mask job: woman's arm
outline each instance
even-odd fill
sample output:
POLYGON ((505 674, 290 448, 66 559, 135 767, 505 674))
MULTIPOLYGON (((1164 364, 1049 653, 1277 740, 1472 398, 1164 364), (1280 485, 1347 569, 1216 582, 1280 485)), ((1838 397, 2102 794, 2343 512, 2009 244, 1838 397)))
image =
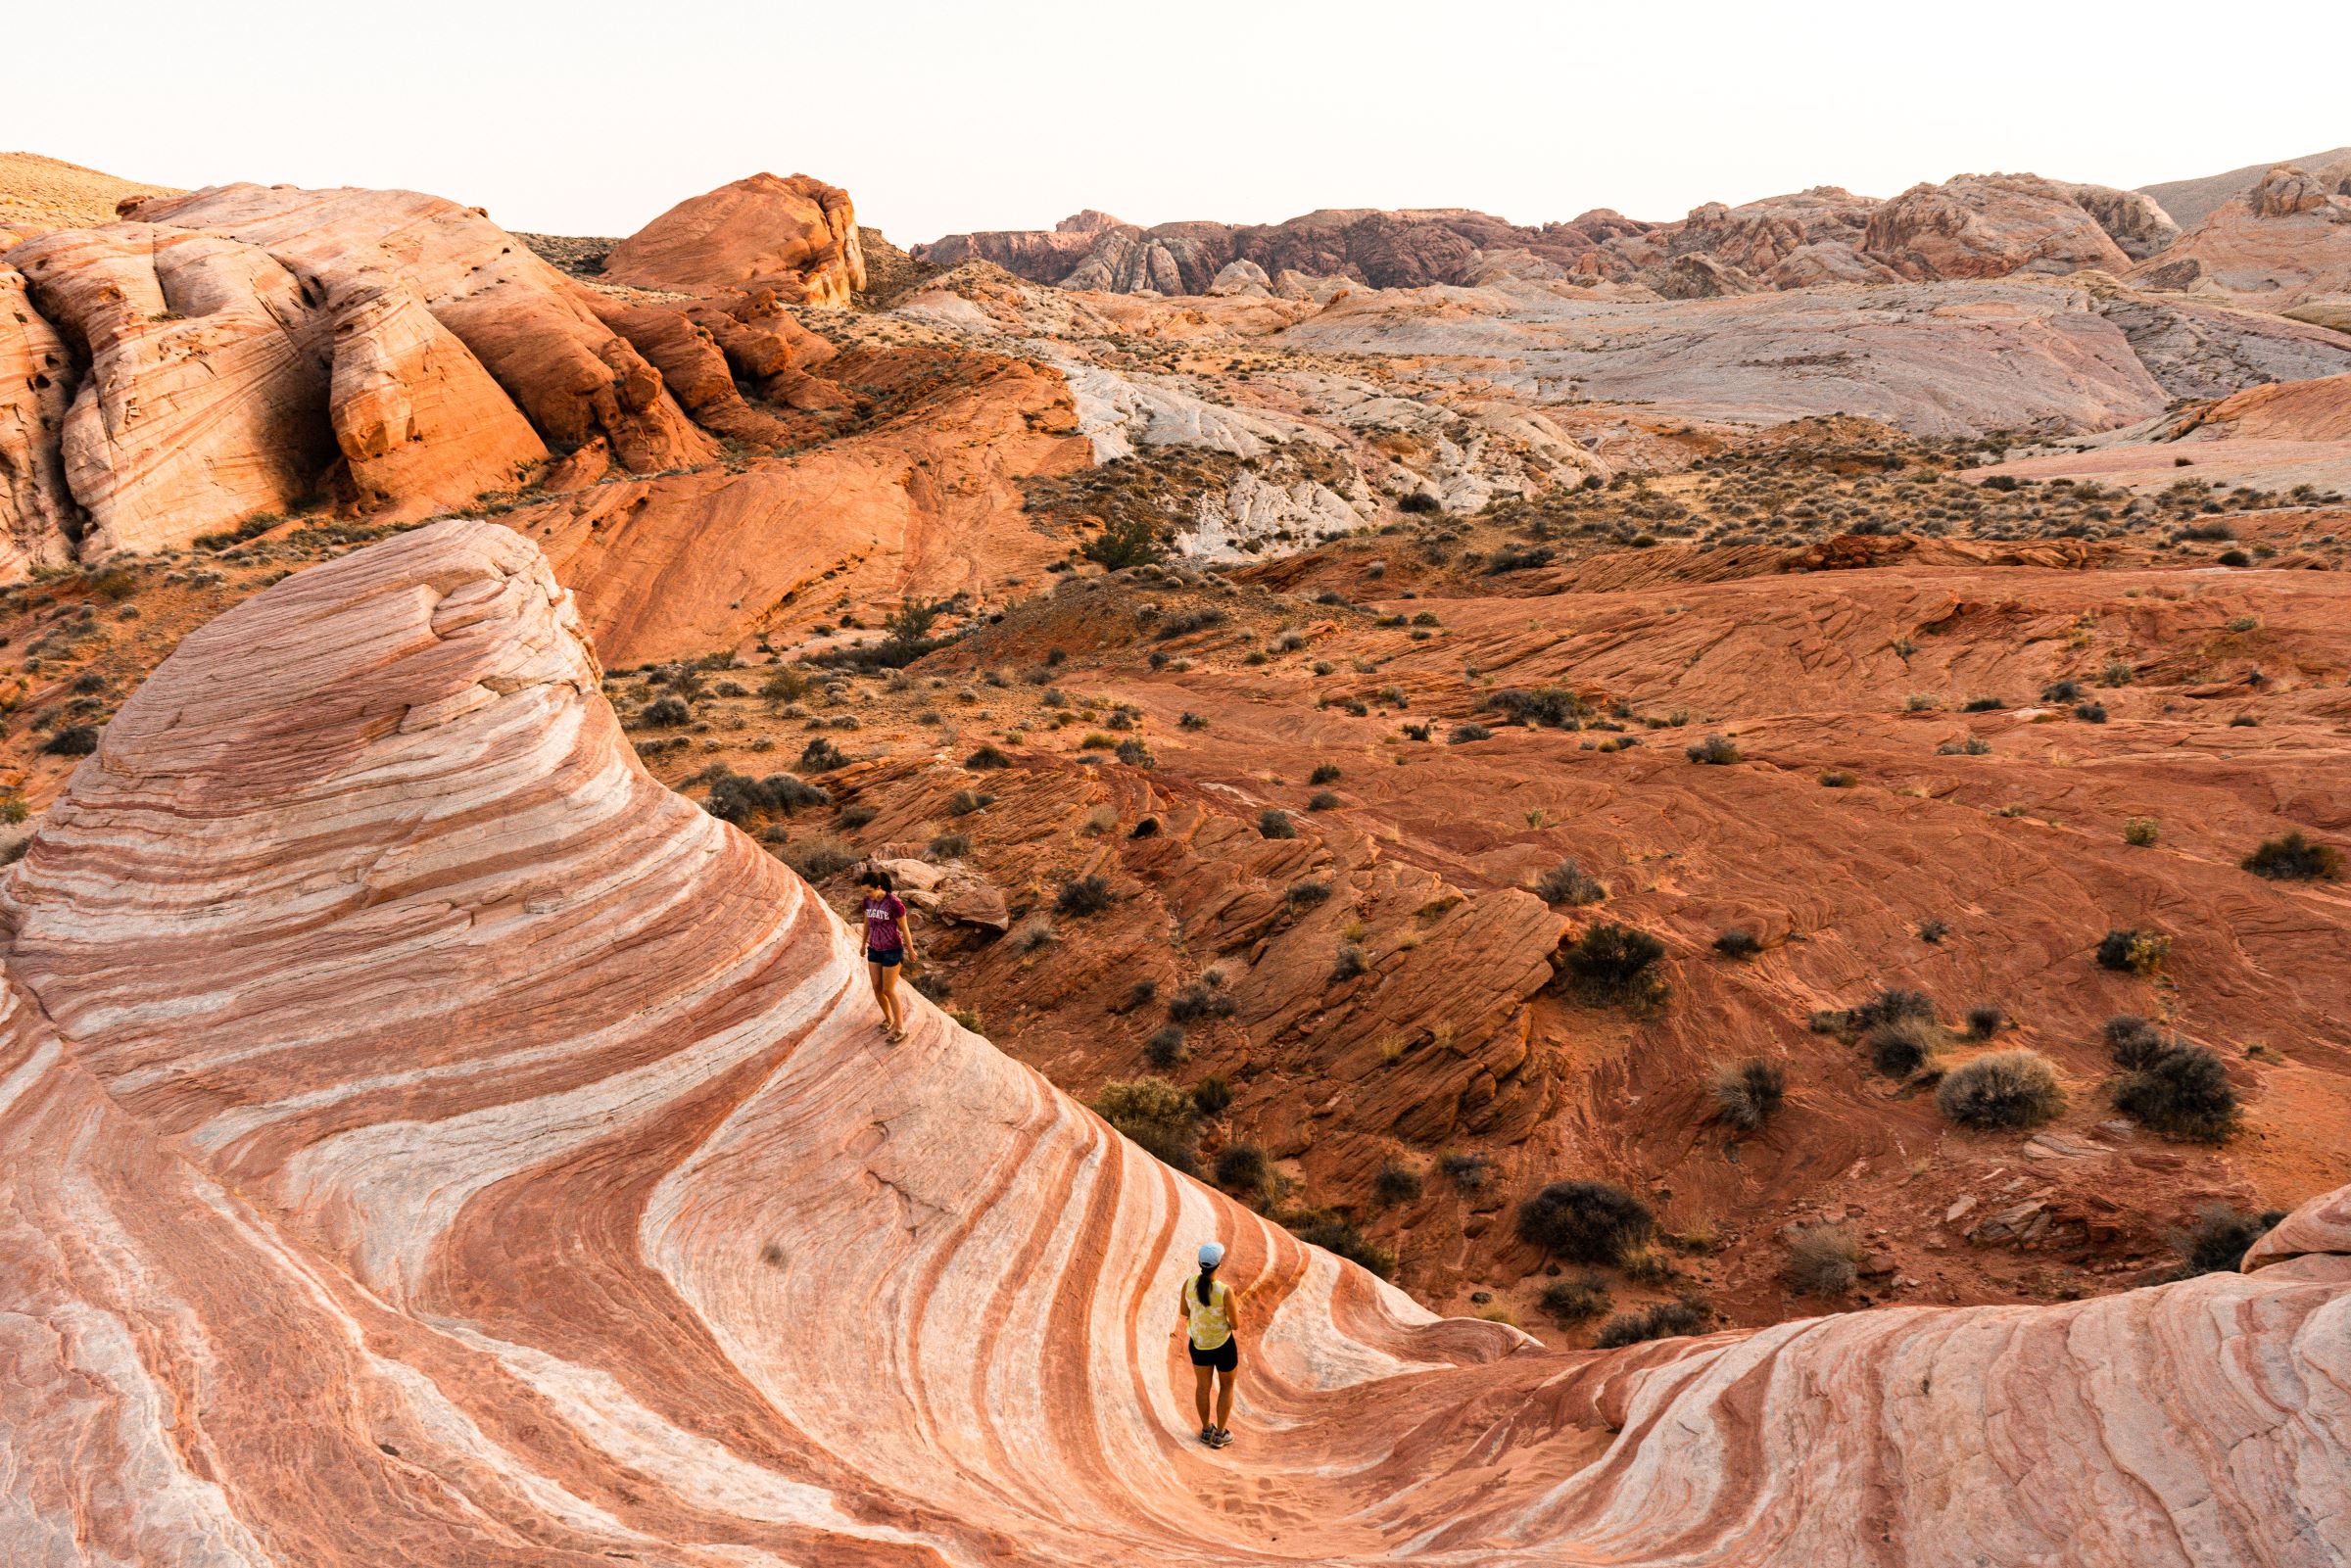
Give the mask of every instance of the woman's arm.
POLYGON ((899 936, 903 958, 909 962, 914 958, 914 947, 911 935, 911 913, 901 901, 899 913, 893 918, 899 936))

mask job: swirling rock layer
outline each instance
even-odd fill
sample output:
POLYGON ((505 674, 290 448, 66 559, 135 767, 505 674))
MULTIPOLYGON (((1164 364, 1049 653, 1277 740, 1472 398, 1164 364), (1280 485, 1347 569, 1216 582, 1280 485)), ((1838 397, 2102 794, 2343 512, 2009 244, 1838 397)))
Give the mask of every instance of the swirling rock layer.
POLYGON ((2053 1307, 1867 1312, 1607 1354, 1549 1354, 1502 1325, 1446 1320, 1139 1154, 1031 1072, 928 1008, 895 1048, 878 1034, 844 928, 790 872, 639 770, 601 699, 570 601, 530 545, 498 525, 451 521, 296 576, 190 638, 120 714, 0 892, 7 986, 0 994, 0 1559, 12 1563, 1017 1563, 1354 1561, 1477 1563, 2340 1563, 2351 1548, 2342 1433, 2351 1428, 2351 1244, 2339 1192, 2287 1220, 2260 1270, 2053 1307), (1199 1449, 1167 1311, 1191 1242, 1214 1232, 1252 1298, 1237 1449, 1199 1449))

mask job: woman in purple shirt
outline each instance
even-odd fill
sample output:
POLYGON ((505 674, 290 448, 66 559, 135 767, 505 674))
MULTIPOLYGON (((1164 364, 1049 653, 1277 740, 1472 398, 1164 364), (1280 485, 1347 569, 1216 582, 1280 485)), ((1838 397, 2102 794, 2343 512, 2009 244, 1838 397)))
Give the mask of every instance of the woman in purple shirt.
POLYGON ((892 1043, 904 1038, 904 1015, 895 981, 901 965, 912 957, 907 906, 895 896, 889 873, 870 867, 857 879, 866 891, 863 899, 864 942, 872 988, 883 1015, 883 1026, 892 1043))

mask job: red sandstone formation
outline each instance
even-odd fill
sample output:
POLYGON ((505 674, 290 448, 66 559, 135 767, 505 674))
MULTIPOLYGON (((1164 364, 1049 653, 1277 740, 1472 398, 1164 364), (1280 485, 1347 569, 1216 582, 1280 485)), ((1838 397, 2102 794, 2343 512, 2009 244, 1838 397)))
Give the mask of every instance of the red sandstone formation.
POLYGON ((787 870, 640 770, 605 706, 569 599, 529 545, 493 523, 446 522, 294 577, 188 639, 121 713, 1 889, 0 1141, 12 1201, 0 1211, 2 1539, 27 1562, 592 1564, 621 1556, 692 1562, 1008 1563, 1872 1564, 1912 1561, 2328 1565, 2351 1551, 2339 1434, 2351 1420, 2340 1352, 2351 1271, 2345 1192, 2306 1204, 2234 1274, 2043 1307, 1867 1311, 1610 1353, 1548 1353, 1505 1325, 1445 1319, 1142 1155, 1038 1078, 918 1000, 912 1037, 893 1047, 876 1030, 846 930, 787 870), (1195 1239, 1218 1233, 1250 1299, 1250 1356, 1232 1455, 1200 1449, 1165 1309, 1195 1239))
POLYGON ((0 352, 45 366, 31 403, 67 402, 61 418, 37 411, 0 424, 0 470, 12 473, 0 521, 33 557, 170 547, 263 512, 340 493, 358 507, 414 514, 510 485, 554 443, 603 443, 630 468, 664 468, 707 454, 712 444, 667 394, 655 369, 598 316, 593 297, 475 212, 413 193, 235 185, 136 203, 124 222, 43 234, 10 249, 0 282, 24 308, 0 338, 0 352), (62 475, 72 506, 65 508, 46 475, 62 475))
POLYGON ((604 273, 615 281, 643 288, 686 292, 770 289, 790 301, 817 306, 842 306, 867 283, 852 204, 846 192, 800 173, 784 179, 763 171, 678 204, 613 248, 605 262, 604 273))

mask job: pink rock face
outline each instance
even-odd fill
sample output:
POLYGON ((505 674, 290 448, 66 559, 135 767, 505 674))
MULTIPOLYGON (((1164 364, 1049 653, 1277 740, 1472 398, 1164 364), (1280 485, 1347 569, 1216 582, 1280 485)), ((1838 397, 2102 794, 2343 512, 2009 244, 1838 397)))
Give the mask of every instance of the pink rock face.
POLYGON ((24 277, 11 266, 0 265, 0 581, 21 580, 33 565, 61 563, 72 553, 69 527, 74 508, 62 462, 62 434, 73 385, 71 355, 66 342, 26 300, 24 277))
POLYGON ((761 172, 679 204, 613 248, 604 272, 616 281, 649 289, 695 291, 771 288, 796 302, 817 306, 845 306, 867 280, 852 205, 846 192, 801 173, 784 178, 761 172))
POLYGON ((1394 1290, 1147 1158, 1040 1079, 917 999, 907 1041, 881 1036, 848 931, 788 869, 642 772, 607 707, 570 601, 530 544, 496 524, 453 520, 298 574, 190 637, 121 711, 1 887, 0 1537, 19 1563, 584 1565, 614 1560, 854 1564, 1392 1563, 1486 1564, 2337 1563, 2351 1547, 2346 1470, 2351 1246, 2338 1192, 2286 1221, 2259 1269, 2056 1307, 1870 1311, 1607 1353, 1548 1354, 1509 1326, 1435 1319, 1394 1290), (1173 1307, 1195 1242, 1215 1234, 1245 1296, 1236 1448, 1198 1446, 1173 1307))
POLYGON ((44 233, 9 252, 24 319, 0 326, 0 360, 48 361, 65 346, 83 350, 88 367, 76 374, 72 354, 28 399, 14 377, 0 406, 0 522, 37 559, 75 507, 89 520, 75 552, 90 560, 118 550, 168 548, 320 494, 419 515, 514 483, 518 467, 545 458, 547 441, 607 443, 628 467, 656 469, 696 460, 715 450, 630 343, 597 317, 589 291, 550 267, 477 212, 418 193, 236 185, 136 202, 129 221, 44 233))
POLYGON ((2314 174, 2290 166, 2273 168, 2241 196, 2223 204, 2172 248, 2147 262, 2141 273, 2177 277, 2180 286, 2250 297, 2249 302, 2270 309, 2351 294, 2351 164, 2314 174))
POLYGON ((2067 188, 2035 175, 1963 175, 1942 185, 1919 185, 1873 211, 1859 249, 1904 277, 1916 279, 2001 277, 2020 272, 2063 274, 2090 267, 2121 274, 2133 261, 2106 232, 2093 214, 2076 202, 2067 188))

